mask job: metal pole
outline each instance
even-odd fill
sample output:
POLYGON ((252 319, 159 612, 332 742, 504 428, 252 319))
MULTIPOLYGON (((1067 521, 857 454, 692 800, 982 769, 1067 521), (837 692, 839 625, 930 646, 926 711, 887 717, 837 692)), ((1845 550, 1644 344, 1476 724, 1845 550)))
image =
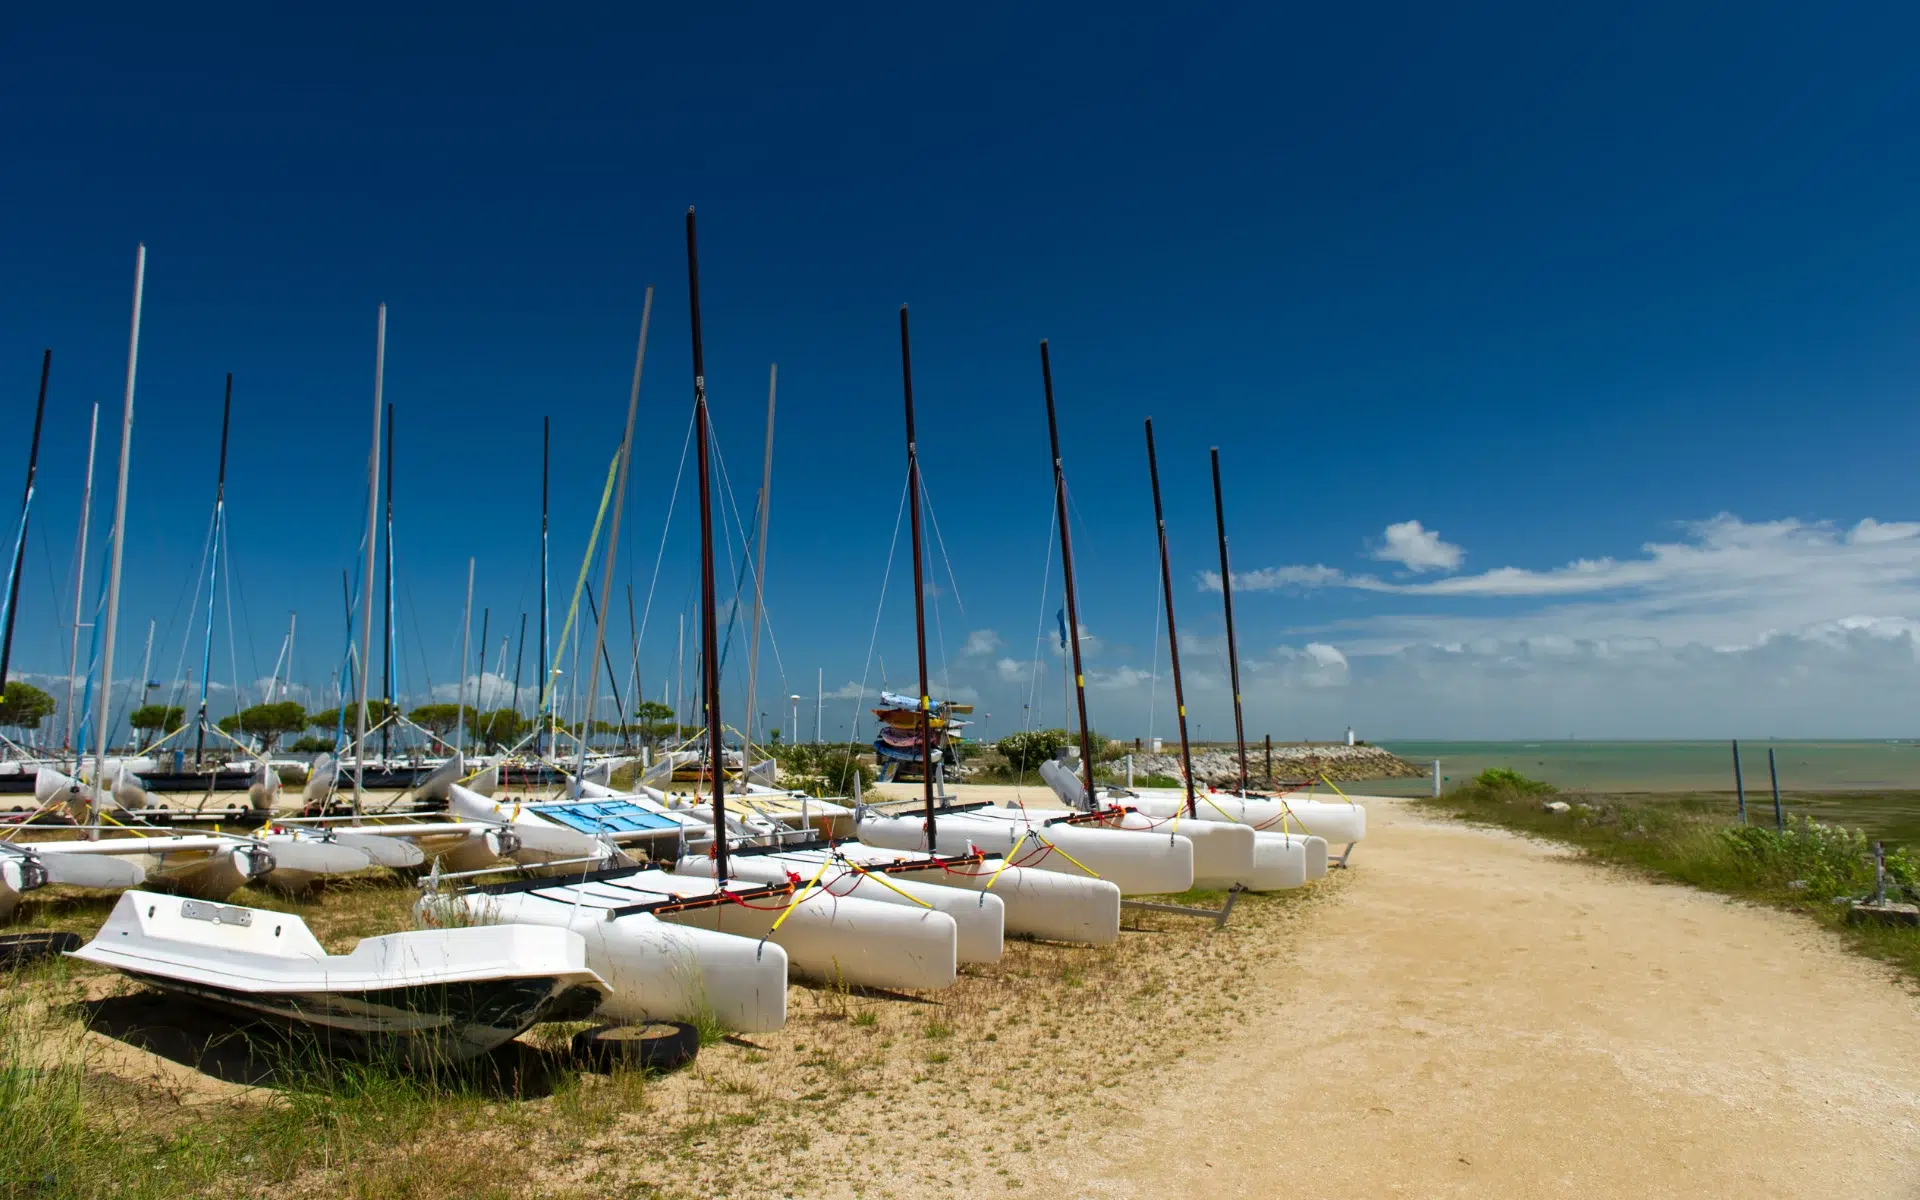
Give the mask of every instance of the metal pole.
POLYGON ((1733 739, 1732 744, 1733 763, 1735 774, 1739 822, 1744 826, 1747 821, 1743 779, 1737 739, 1733 739))
POLYGON ((96 704, 96 767, 89 817, 89 839, 98 839, 101 790, 104 785, 115 638, 119 604, 136 380, 140 324, 144 285, 145 247, 143 243, 137 247, 129 352, 125 384, 123 417, 114 524, 112 528, 107 611, 101 658, 101 686, 96 704))
POLYGON ((1087 714, 1071 542, 1067 492, 1059 440, 1048 341, 1042 338, 1040 349, 1061 546, 1064 586, 1075 696, 1078 712, 1081 755, 1086 784, 1086 801, 1090 811, 1097 808, 1094 767, 1087 714))
POLYGON ((534 746, 536 758, 544 756, 549 691, 552 683, 549 662, 549 556, 548 515, 550 448, 550 417, 543 417, 541 503, 539 638, 539 680, 534 718, 536 725, 534 746))
POLYGON ((229 372, 226 377, 221 438, 210 558, 211 562, 208 586, 208 598, 199 702, 196 720, 195 769, 202 767, 206 728, 211 655, 224 505, 224 477, 226 468, 231 405, 232 376, 229 372))
POLYGON ((44 351, 22 508, 22 514, 14 559, 9 576, 4 634, 0 634, 0 695, 4 694, 8 674, 13 637, 17 615, 19 589, 23 566, 29 516, 34 490, 51 359, 51 348, 44 351))
POLYGON ((1774 811, 1777 831, 1784 831, 1784 818, 1779 789, 1774 747, 1768 747, 1768 761, 1774 811))
POLYGON ((1442 794, 1441 760, 1435 759, 1432 764, 1432 797, 1439 798, 1442 794))
POLYGON ((717 593, 712 539, 713 524, 709 451, 709 417, 705 383, 695 217, 692 206, 686 214, 686 229, 698 468, 699 474, 701 572, 702 587, 702 642, 701 661, 711 777, 714 835, 715 876, 723 885, 728 879, 728 832, 724 803, 724 753, 718 652, 717 593))
POLYGON ((1176 630, 1174 615, 1173 591, 1168 544, 1158 477, 1152 421, 1149 417, 1145 422, 1145 432, 1160 557, 1173 683, 1176 702, 1188 817, 1194 816, 1197 807, 1176 630))
POLYGON ((777 363, 770 365, 767 420, 763 459, 763 476, 756 521, 758 546, 754 578, 754 603, 747 689, 746 743, 743 752, 743 765, 750 765, 754 731, 753 719, 756 713, 757 669, 764 599, 764 572, 770 510, 770 494, 777 374, 777 363))
POLYGON ((365 738, 367 723, 367 699, 371 673, 370 669, 373 585, 377 544, 377 528, 381 451, 381 428, 384 409, 383 390, 386 329, 386 305, 382 302, 378 311, 375 384, 373 401, 371 443, 368 471, 368 493, 361 604, 361 623, 357 699, 353 812, 360 815, 364 780, 365 738))
POLYGON ((464 770, 464 718, 466 710, 465 702, 467 661, 470 649, 471 625, 470 619, 475 570, 475 559, 470 556, 465 605, 463 615, 463 635, 460 672, 456 705, 456 726, 455 751, 462 756, 462 767, 464 770))
POLYGON ((83 606, 87 545, 89 529, 98 426, 99 406, 96 402, 92 407, 87 463, 81 508, 78 544, 76 556, 74 599, 66 709, 67 728, 65 746, 73 757, 74 770, 77 775, 80 749, 74 745, 76 718, 74 707, 79 636, 83 606))
POLYGON ((926 824, 926 845, 929 852, 937 851, 935 812, 935 784, 933 772, 931 710, 925 624, 920 484, 911 371, 908 306, 900 306, 899 317, 910 507, 919 685, 918 689, 924 805, 926 824))
POLYGON ((520 626, 520 631, 516 647, 516 660, 512 709, 517 714, 519 710, 518 705, 524 655, 524 648, 527 614, 523 611, 520 626))
MULTIPOLYGON (((385 545, 383 591, 384 630, 383 635, 383 679, 382 692, 390 717, 393 710, 392 663, 394 640, 393 605, 393 574, 394 552, 392 533, 393 523, 393 406, 390 402, 385 409, 386 426, 385 485, 385 545)), ((390 735, 393 722, 384 719, 381 725, 381 753, 384 765, 390 757, 390 735)))
POLYGON ((1233 615, 1230 567, 1222 497, 1219 450, 1216 446, 1210 450, 1221 572, 1236 739, 1240 768, 1240 792, 1244 795, 1247 789, 1247 763, 1237 651, 1236 635, 1233 615))
MULTIPOLYGON (((602 593, 610 598, 628 476, 638 399, 641 386, 654 290, 650 285, 645 293, 641 326, 630 388, 629 404, 620 454, 614 506, 605 556, 602 593)), ((589 735, 596 701, 598 674, 602 659, 606 657, 606 668, 616 705, 616 714, 624 726, 625 720, 617 683, 606 649, 607 610, 595 610, 595 650, 589 657, 589 671, 583 723, 589 735)), ((584 775, 587 748, 584 736, 578 749, 576 777, 584 775)))
POLYGON ((632 585, 630 581, 625 587, 629 617, 630 643, 632 659, 629 694, 635 696, 635 709, 632 715, 637 725, 639 707, 644 701, 644 694, 640 672, 639 652, 632 585))
POLYGON ((824 668, 817 668, 816 703, 816 733, 815 742, 820 743, 823 738, 824 682, 824 668))

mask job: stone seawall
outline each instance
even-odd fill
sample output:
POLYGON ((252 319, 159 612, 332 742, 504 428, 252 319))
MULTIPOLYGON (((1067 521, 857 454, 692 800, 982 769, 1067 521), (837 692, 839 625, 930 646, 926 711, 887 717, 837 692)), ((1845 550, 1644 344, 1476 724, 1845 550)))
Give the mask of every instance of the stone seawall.
MULTIPOLYGON (((1273 776, 1277 783, 1323 778, 1339 781, 1421 777, 1428 771, 1378 747, 1332 743, 1274 745, 1272 752, 1273 776)), ((1215 786, 1237 785, 1240 776, 1237 755, 1231 750, 1209 748, 1192 754, 1196 781, 1215 786)), ((1137 781, 1152 773, 1179 778, 1180 762, 1177 750, 1171 754, 1135 754, 1134 773, 1137 781)), ((1249 743, 1247 761, 1249 780, 1266 783, 1265 749, 1261 744, 1249 743)))

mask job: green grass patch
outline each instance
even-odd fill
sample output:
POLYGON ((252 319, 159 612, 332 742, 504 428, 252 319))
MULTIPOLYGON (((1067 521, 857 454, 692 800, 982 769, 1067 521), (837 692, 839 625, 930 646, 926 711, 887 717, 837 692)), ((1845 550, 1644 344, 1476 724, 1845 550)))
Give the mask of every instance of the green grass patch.
MULTIPOLYGON (((1416 800, 1422 808, 1572 844, 1592 859, 1728 895, 1798 911, 1843 934, 1856 950, 1897 965, 1910 976, 1920 980, 1920 929, 1863 929, 1845 923, 1850 901, 1870 895, 1875 885, 1870 842, 1882 832, 1816 819, 1811 813, 1857 812, 1870 807, 1859 797, 1839 800, 1831 807, 1809 804, 1797 796, 1783 828, 1775 828, 1769 795, 1758 808, 1750 794, 1747 825, 1736 822, 1733 796, 1706 793, 1606 795, 1558 792, 1551 786, 1498 767, 1439 797, 1416 800), (1558 800, 1570 805, 1566 813, 1549 811, 1547 804, 1558 800)), ((1891 899, 1920 899, 1920 861, 1901 845, 1886 845, 1887 888, 1891 899)))

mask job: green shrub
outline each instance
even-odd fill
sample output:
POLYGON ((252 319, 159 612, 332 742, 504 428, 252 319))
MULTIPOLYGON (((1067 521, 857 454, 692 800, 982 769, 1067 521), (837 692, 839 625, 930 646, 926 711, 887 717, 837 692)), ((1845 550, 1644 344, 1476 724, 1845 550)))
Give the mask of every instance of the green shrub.
MULTIPOLYGON (((1744 875, 1756 886, 1784 889, 1789 882, 1800 883, 1806 898, 1822 900, 1863 895, 1875 887, 1870 841, 1862 831, 1820 823, 1801 817, 1779 831, 1756 825, 1736 826, 1720 830, 1720 835, 1744 875)), ((1897 848, 1886 853, 1885 862, 1889 892, 1911 891, 1920 881, 1920 867, 1905 850, 1897 848)))
POLYGON ((1009 768, 1015 771, 1032 771, 1077 740, 1064 729, 1048 729, 1014 733, 1000 739, 995 748, 1005 759, 1009 768))
POLYGON ((1524 776, 1511 768, 1496 767, 1486 769, 1472 781, 1473 785, 1490 793, 1504 793, 1515 796, 1527 796, 1547 794, 1558 791, 1553 785, 1524 776))
POLYGON ((872 787, 876 778, 875 768, 865 763, 857 749, 838 744, 816 743, 799 743, 768 748, 780 762, 783 784, 817 797, 843 797, 852 795, 856 778, 863 791, 872 787))

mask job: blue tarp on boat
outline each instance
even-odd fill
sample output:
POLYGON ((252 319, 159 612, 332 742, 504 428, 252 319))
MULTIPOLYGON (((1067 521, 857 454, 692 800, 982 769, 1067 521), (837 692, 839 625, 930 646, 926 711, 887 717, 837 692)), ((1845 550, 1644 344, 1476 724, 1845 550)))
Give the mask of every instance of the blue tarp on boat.
POLYGON ((646 832, 660 830, 671 831, 679 829, 678 823, 668 818, 641 808, 628 801, 615 799, 528 804, 527 810, 585 834, 646 832))

